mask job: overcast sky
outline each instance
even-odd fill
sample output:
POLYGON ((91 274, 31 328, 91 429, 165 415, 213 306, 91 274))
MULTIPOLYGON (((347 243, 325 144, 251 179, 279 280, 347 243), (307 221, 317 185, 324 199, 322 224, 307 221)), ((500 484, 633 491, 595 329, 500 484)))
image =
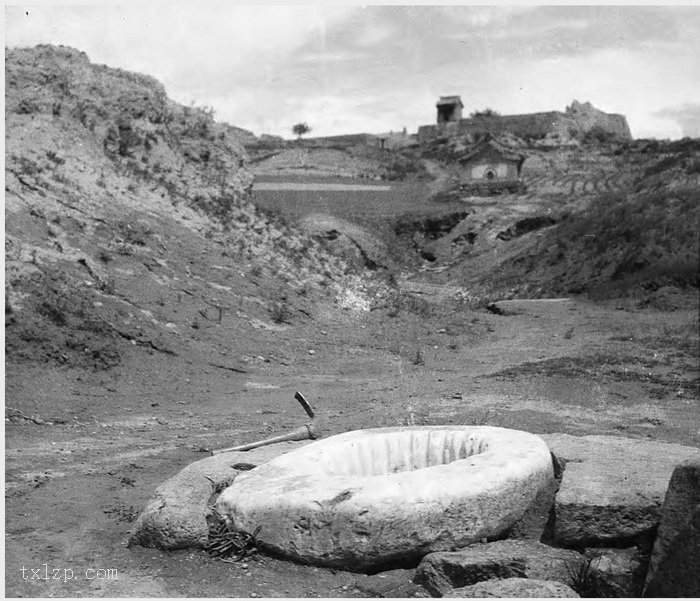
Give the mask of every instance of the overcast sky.
POLYGON ((213 107, 217 119, 252 131, 292 137, 291 125, 306 120, 315 135, 401 130, 416 131, 419 125, 435 122, 435 103, 440 95, 460 94, 467 113, 488 107, 505 114, 565 109, 572 100, 589 101, 604 111, 626 114, 634 137, 700 137, 700 7, 520 6, 246 6, 200 2, 196 5, 54 6, 6 5, 6 47, 31 46, 41 43, 64 44, 86 52, 93 62, 145 73, 158 78, 175 101, 213 107))

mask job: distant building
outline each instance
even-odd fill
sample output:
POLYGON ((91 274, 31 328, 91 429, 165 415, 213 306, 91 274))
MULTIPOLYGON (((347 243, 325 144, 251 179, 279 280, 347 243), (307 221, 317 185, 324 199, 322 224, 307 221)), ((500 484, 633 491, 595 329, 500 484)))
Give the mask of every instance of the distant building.
POLYGON ((453 122, 459 122, 462 118, 462 109, 464 108, 460 96, 442 96, 436 104, 437 110, 437 123, 439 124, 453 122))
POLYGON ((465 152, 457 161, 455 177, 461 190, 490 194, 505 192, 519 192, 524 190, 524 185, 521 179, 521 172, 526 156, 489 134, 465 152))

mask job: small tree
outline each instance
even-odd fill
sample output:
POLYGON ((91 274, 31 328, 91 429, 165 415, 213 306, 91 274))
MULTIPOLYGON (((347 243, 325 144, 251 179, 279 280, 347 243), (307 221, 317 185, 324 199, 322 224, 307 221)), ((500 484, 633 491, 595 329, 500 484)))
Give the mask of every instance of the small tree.
POLYGON ((302 122, 294 125, 292 128, 293 133, 300 139, 304 135, 310 132, 311 129, 306 122, 302 122))

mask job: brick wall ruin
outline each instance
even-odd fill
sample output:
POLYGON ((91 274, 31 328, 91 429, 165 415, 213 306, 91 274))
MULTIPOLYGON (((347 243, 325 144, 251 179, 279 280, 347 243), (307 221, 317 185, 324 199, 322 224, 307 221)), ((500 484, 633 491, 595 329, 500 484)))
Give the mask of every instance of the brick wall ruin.
POLYGON ((421 143, 442 136, 482 135, 486 133, 501 135, 507 132, 524 139, 543 139, 547 137, 555 137, 562 140, 581 139, 589 132, 595 129, 622 139, 629 140, 633 138, 624 115, 606 113, 595 108, 589 103, 581 103, 574 101, 564 112, 556 111, 516 115, 494 116, 482 116, 464 119, 454 123, 421 126, 418 130, 418 138, 421 143))

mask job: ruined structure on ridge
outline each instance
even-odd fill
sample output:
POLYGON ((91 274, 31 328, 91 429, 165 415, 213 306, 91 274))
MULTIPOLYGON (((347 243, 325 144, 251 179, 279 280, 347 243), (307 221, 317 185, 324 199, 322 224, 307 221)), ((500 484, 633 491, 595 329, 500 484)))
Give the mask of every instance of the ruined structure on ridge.
POLYGON ((482 136, 488 133, 497 136, 509 133, 524 139, 535 140, 548 139, 562 141, 579 140, 591 132, 595 132, 624 140, 632 140, 630 129, 624 115, 606 113, 595 108, 589 102, 581 103, 575 100, 563 112, 555 111, 515 115, 479 114, 469 118, 455 118, 455 114, 461 116, 462 103, 459 96, 441 97, 437 104, 437 124, 421 126, 418 130, 418 141, 423 143, 439 137, 466 136, 482 136), (450 114, 452 118, 446 118, 446 100, 451 101, 451 106, 461 109, 450 114))

